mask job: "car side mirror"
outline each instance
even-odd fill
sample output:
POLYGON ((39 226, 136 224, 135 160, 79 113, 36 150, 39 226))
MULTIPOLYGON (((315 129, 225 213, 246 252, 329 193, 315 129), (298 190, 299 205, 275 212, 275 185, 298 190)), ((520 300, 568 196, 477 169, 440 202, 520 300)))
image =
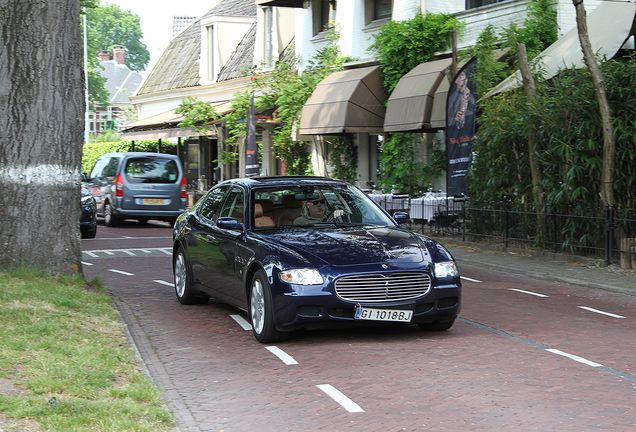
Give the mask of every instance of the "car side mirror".
POLYGON ((234 218, 228 217, 220 217, 217 221, 217 226, 222 229, 233 230, 238 230, 242 231, 243 229, 243 224, 239 222, 234 218))
POLYGON ((81 180, 82 182, 86 182, 90 180, 87 174, 88 173, 82 173, 82 177, 81 180))
POLYGON ((402 212, 397 212, 393 214, 393 216, 394 220, 399 224, 401 224, 409 221, 410 219, 410 217, 408 213, 402 212))

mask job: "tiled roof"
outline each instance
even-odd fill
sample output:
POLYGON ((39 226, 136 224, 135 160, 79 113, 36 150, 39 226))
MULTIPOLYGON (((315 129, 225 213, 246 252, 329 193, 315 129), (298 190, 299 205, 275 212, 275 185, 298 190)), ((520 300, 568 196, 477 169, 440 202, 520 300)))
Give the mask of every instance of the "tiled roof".
POLYGON ((138 91, 137 95, 146 95, 159 92, 196 86, 200 85, 199 66, 201 46, 201 35, 200 24, 202 20, 212 16, 235 16, 256 17, 256 6, 254 0, 223 0, 209 11, 191 24, 174 38, 171 41, 138 91))
POLYGON ((114 59, 100 62, 104 70, 98 70, 99 74, 106 79, 105 88, 109 94, 109 102, 116 105, 125 104, 131 104, 128 96, 133 94, 142 82, 142 77, 138 72, 132 71, 124 64, 118 64, 114 59))

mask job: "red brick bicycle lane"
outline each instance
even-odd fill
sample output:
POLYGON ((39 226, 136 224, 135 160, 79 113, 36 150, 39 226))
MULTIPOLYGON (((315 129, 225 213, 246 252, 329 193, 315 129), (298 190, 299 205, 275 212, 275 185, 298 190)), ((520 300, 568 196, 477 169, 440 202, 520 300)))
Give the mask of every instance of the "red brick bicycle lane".
MULTIPOLYGON (((135 274, 131 276, 102 271, 105 284, 114 297, 148 368, 177 416, 182 431, 399 431, 469 431, 634 430, 633 385, 610 374, 462 322, 446 333, 422 333, 414 327, 395 329, 321 331, 299 333, 278 346, 300 363, 286 366, 228 316, 240 312, 224 305, 182 306, 176 301, 172 288, 152 281, 161 280, 171 281, 170 258, 134 259, 118 260, 118 269, 135 274), (322 384, 333 385, 360 406, 365 413, 349 413, 315 386, 322 384)), ((106 260, 96 261, 93 271, 106 260)))

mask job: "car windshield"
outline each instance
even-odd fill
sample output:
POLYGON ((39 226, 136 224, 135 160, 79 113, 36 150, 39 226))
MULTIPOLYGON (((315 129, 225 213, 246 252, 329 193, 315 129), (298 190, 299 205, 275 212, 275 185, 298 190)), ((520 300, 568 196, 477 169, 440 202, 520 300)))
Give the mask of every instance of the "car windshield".
POLYGON ((137 157, 127 160, 124 172, 128 181, 134 183, 174 183, 178 180, 179 173, 177 165, 173 159, 169 159, 154 157, 137 157))
POLYGON ((353 225, 370 225, 393 226, 394 222, 369 198, 357 188, 350 185, 340 185, 316 186, 256 189, 253 193, 252 210, 254 229, 269 229, 292 226, 303 227, 312 227, 328 225, 346 226, 353 225))

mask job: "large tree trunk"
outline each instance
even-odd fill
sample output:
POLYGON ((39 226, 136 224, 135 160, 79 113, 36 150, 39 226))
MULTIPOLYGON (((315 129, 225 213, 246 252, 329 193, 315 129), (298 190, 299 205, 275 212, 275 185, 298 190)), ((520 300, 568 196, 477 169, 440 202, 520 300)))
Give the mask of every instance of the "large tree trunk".
POLYGON ((580 43, 583 53, 585 62, 590 72, 595 88, 596 97, 599 104, 602 124, 604 144, 603 147, 603 160, 601 184, 601 196, 602 200, 605 205, 614 205, 613 183, 615 167, 615 140, 611 114, 609 104, 603 79, 597 59, 591 45, 587 28, 586 13, 582 0, 572 0, 576 10, 576 19, 580 43))
POLYGON ((84 107, 84 78, 83 74, 79 0, 1 0, 0 8, 0 126, 0 267, 5 268, 24 265, 57 275, 81 273, 81 246, 79 229, 80 203, 81 161, 84 107))

